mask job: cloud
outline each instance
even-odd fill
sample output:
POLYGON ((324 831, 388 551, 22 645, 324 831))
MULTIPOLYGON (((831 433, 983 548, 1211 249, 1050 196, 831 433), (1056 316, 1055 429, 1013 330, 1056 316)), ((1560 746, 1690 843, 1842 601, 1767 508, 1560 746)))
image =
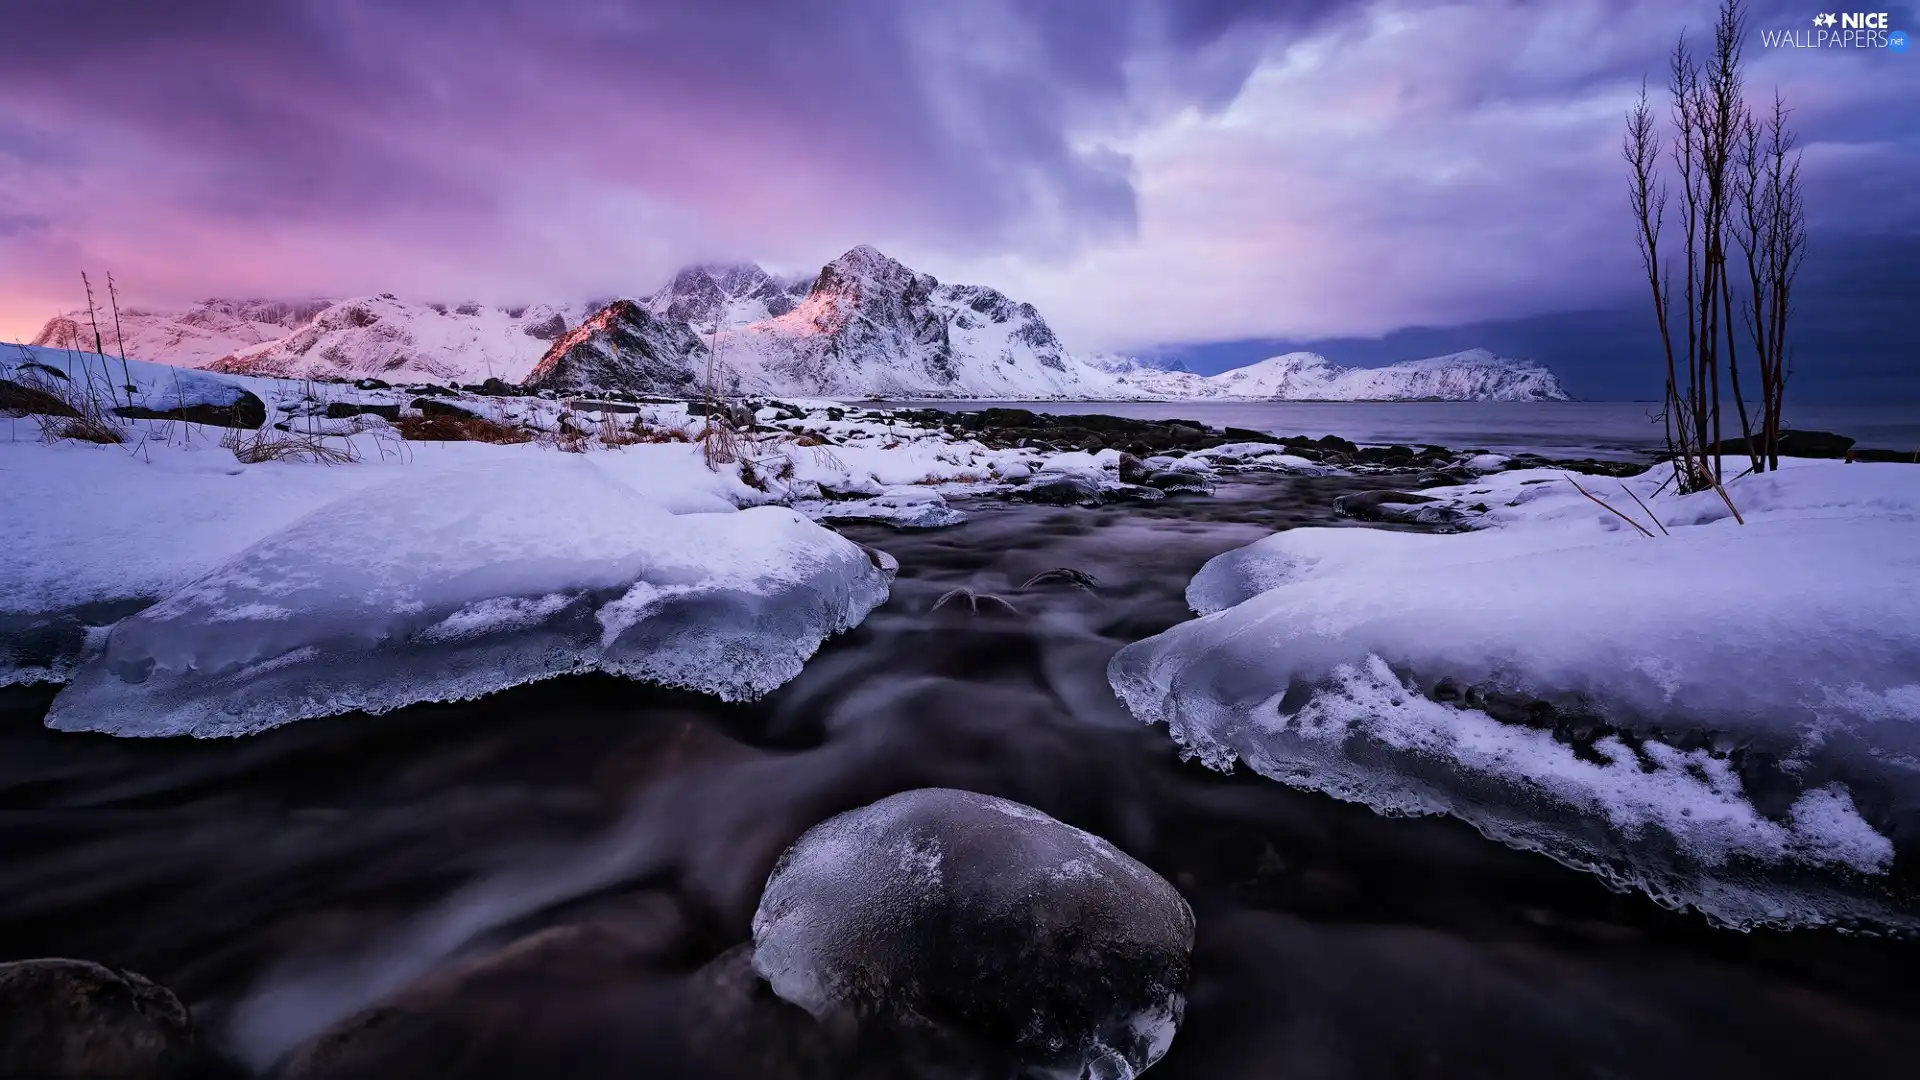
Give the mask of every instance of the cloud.
POLYGON ((1076 0, 1040 5, 994 0, 949 6, 890 0, 612 0, 560 5, 532 0, 188 0, 68 0, 9 5, 9 63, 0 66, 0 215, 51 219, 54 234, 10 245, 1 290, 27 291, 71 274, 70 256, 113 265, 158 291, 537 290, 630 289, 686 258, 712 254, 821 262, 831 247, 861 240, 919 243, 947 250, 1069 249, 1091 238, 1129 235, 1137 221, 1129 162, 1082 131, 1125 132, 1179 107, 1217 108, 1232 98, 1258 51, 1235 43, 1318 22, 1329 5, 1290 0, 1076 0))
MULTIPOLYGON (((1150 128, 1119 145, 1135 163, 1140 221, 1138 235, 1045 264, 1023 255, 949 263, 950 273, 992 280, 1033 299, 1072 343, 1084 348, 1138 348, 1168 342, 1373 335, 1408 326, 1439 326, 1641 302, 1643 289, 1627 214, 1620 146, 1624 115, 1647 75, 1659 100, 1667 52, 1682 29, 1707 26, 1712 5, 1480 2, 1407 9, 1382 5, 1303 40, 1275 41, 1230 107, 1150 128)), ((1889 54, 1767 52, 1751 43, 1749 85, 1756 102, 1781 87, 1802 135, 1813 226, 1822 231, 1920 232, 1920 68, 1889 54)), ((1756 28, 1799 18, 1798 7, 1766 4, 1753 13, 1756 28)))
MULTIPOLYGON (((1638 287, 1617 153, 1622 114, 1644 73, 1656 78, 1677 32, 1708 25, 1712 3, 1359 0, 1054 0, 928 4, 905 0, 287 0, 188 0, 37 0, 9 7, 10 63, 0 66, 0 334, 27 332, 72 297, 79 268, 110 268, 144 299, 394 291, 439 300, 557 298, 645 290, 690 259, 751 258, 796 271, 869 241, 945 278, 990 282, 1039 305, 1074 347, 1131 347, 1162 342, 1362 334, 1588 307, 1634 298, 1638 287)), ((1889 233, 1920 230, 1920 66, 1908 56, 1755 51, 1750 78, 1758 95, 1779 84, 1805 137, 1814 224, 1826 230, 1889 233)), ((1754 26, 1800 25, 1799 2, 1757 4, 1754 26)))

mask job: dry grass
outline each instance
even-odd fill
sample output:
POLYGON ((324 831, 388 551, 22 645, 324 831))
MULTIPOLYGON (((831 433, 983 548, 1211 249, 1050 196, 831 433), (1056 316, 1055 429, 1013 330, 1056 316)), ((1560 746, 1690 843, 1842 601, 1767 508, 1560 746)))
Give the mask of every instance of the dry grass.
POLYGON ((564 426, 555 432, 543 432, 532 440, 540 447, 570 453, 585 453, 592 439, 584 433, 564 426))
POLYGON ((43 439, 48 443, 69 440, 107 445, 120 444, 126 441, 125 431, 112 421, 90 416, 75 417, 36 417, 40 420, 43 439))
POLYGON ((333 464, 349 464, 359 462, 360 456, 349 439, 301 432, 282 431, 269 425, 258 429, 230 428, 221 441, 221 446, 231 451, 242 464, 256 464, 270 461, 333 464))
POLYGON ((125 424, 112 411, 114 403, 110 396, 103 398, 100 388, 112 385, 104 379, 97 379, 83 357, 80 361, 84 383, 70 375, 33 362, 22 364, 15 372, 12 381, 22 391, 9 396, 13 410, 31 415, 39 426, 43 441, 50 443, 70 440, 101 444, 121 444, 127 441, 125 424))
POLYGON ((535 435, 527 430, 481 417, 438 415, 403 414, 394 425, 402 438, 418 441, 470 441, 501 445, 515 445, 535 441, 535 435))
POLYGON ((742 460, 742 438, 725 418, 713 415, 714 409, 710 407, 704 426, 697 440, 701 444, 703 458, 709 469, 742 460))

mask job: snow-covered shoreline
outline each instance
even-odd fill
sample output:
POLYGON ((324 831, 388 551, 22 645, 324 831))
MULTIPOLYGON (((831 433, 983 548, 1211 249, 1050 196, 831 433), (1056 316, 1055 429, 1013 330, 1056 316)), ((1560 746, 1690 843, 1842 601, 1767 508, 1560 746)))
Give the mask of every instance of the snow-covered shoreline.
POLYGON ((1665 470, 1581 487, 1557 470, 1514 470, 1422 492, 1462 530, 1456 535, 1301 528, 1215 558, 1191 582, 1187 599, 1201 618, 1121 650, 1109 670, 1116 691, 1140 720, 1165 724, 1186 751, 1221 769, 1239 761, 1272 778, 1396 814, 1453 814, 1496 840, 1544 854, 1728 925, 1920 926, 1887 877, 1920 805, 1920 610, 1920 471, 1908 466, 1785 459, 1781 472, 1742 476, 1726 487, 1745 524, 1717 494, 1660 492, 1665 470))
POLYGON ((808 400, 730 407, 711 437, 695 403, 472 394, 210 374, 54 350, 16 350, 0 367, 18 411, 0 445, 0 472, 9 507, 0 537, 9 559, 0 581, 0 683, 66 682, 49 718, 52 726, 130 734, 238 735, 300 718, 474 696, 570 671, 603 670, 730 697, 756 697, 789 679, 827 636, 853 626, 886 597, 893 565, 816 523, 851 519, 930 528, 963 520, 942 494, 999 491, 1070 504, 1163 497, 1164 489, 1201 490, 1218 468, 1320 469, 1277 443, 1244 446, 1183 428, 1203 446, 1190 458, 1059 449, 1042 439, 971 438, 943 418, 808 400))

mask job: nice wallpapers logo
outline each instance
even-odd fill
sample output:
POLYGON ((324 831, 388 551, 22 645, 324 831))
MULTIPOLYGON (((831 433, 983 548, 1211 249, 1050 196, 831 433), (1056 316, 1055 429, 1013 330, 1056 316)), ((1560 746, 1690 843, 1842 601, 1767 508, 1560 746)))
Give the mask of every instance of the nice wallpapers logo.
POLYGON ((1761 37, 1763 48, 1829 49, 1844 48, 1875 48, 1894 53, 1904 53, 1910 48, 1910 34, 1905 30, 1892 28, 1888 12, 1824 12, 1811 16, 1810 27, 1787 29, 1762 29, 1761 37))

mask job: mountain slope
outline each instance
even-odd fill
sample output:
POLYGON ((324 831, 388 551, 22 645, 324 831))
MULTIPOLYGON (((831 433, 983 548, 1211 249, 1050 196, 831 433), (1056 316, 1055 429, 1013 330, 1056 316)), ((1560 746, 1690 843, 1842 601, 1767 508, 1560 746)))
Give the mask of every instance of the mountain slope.
POLYGON ((931 276, 917 272, 863 244, 823 267, 804 300, 791 311, 719 335, 719 362, 737 375, 740 384, 773 393, 914 398, 1109 398, 1119 389, 1111 377, 1068 356, 1051 329, 1031 305, 1015 302, 988 286, 944 285, 931 276))
POLYGON ((689 266, 679 271, 668 285, 644 301, 644 306, 655 316, 687 322, 696 333, 711 335, 716 328, 728 330, 788 313, 806 296, 813 279, 782 281, 755 264, 689 266))
MULTIPOLYGON (((501 307, 408 303, 388 294, 331 302, 208 301, 186 310, 132 309, 121 313, 128 355, 236 374, 305 378, 529 382, 557 389, 621 389, 648 395, 687 392, 685 375, 704 386, 712 343, 716 389, 727 394, 1003 400, 1565 400, 1567 395, 1551 372, 1533 362, 1499 357, 1481 349, 1372 368, 1347 368, 1312 353, 1289 353, 1214 376, 1199 376, 1178 364, 1105 354, 1071 356, 1037 310, 987 286, 945 284, 862 244, 802 281, 778 277, 751 263, 686 267, 658 292, 638 301, 501 307)), ((93 348, 83 312, 50 321, 35 343, 93 348)))
POLYGON ((659 317, 633 300, 617 300, 553 342, 550 348, 525 379, 527 389, 574 393, 617 391, 654 396, 690 396, 698 392, 699 376, 708 349, 683 320, 659 317))
MULTIPOLYGON (((136 358, 160 360, 180 366, 201 367, 237 351, 276 341, 309 321, 332 302, 326 300, 282 301, 210 299, 188 308, 131 307, 120 310, 117 336, 111 311, 97 312, 101 344, 109 353, 121 353, 136 358)), ((65 313, 50 320, 28 344, 66 349, 95 350, 94 326, 85 311, 65 313)))
POLYGON ((390 294, 339 301, 318 312, 311 321, 279 339, 234 351, 204 366, 226 373, 298 378, 345 378, 422 379, 476 383, 492 377, 516 383, 525 379, 553 341, 579 322, 585 311, 578 307, 543 305, 502 309, 469 302, 455 307, 402 302, 390 294))

